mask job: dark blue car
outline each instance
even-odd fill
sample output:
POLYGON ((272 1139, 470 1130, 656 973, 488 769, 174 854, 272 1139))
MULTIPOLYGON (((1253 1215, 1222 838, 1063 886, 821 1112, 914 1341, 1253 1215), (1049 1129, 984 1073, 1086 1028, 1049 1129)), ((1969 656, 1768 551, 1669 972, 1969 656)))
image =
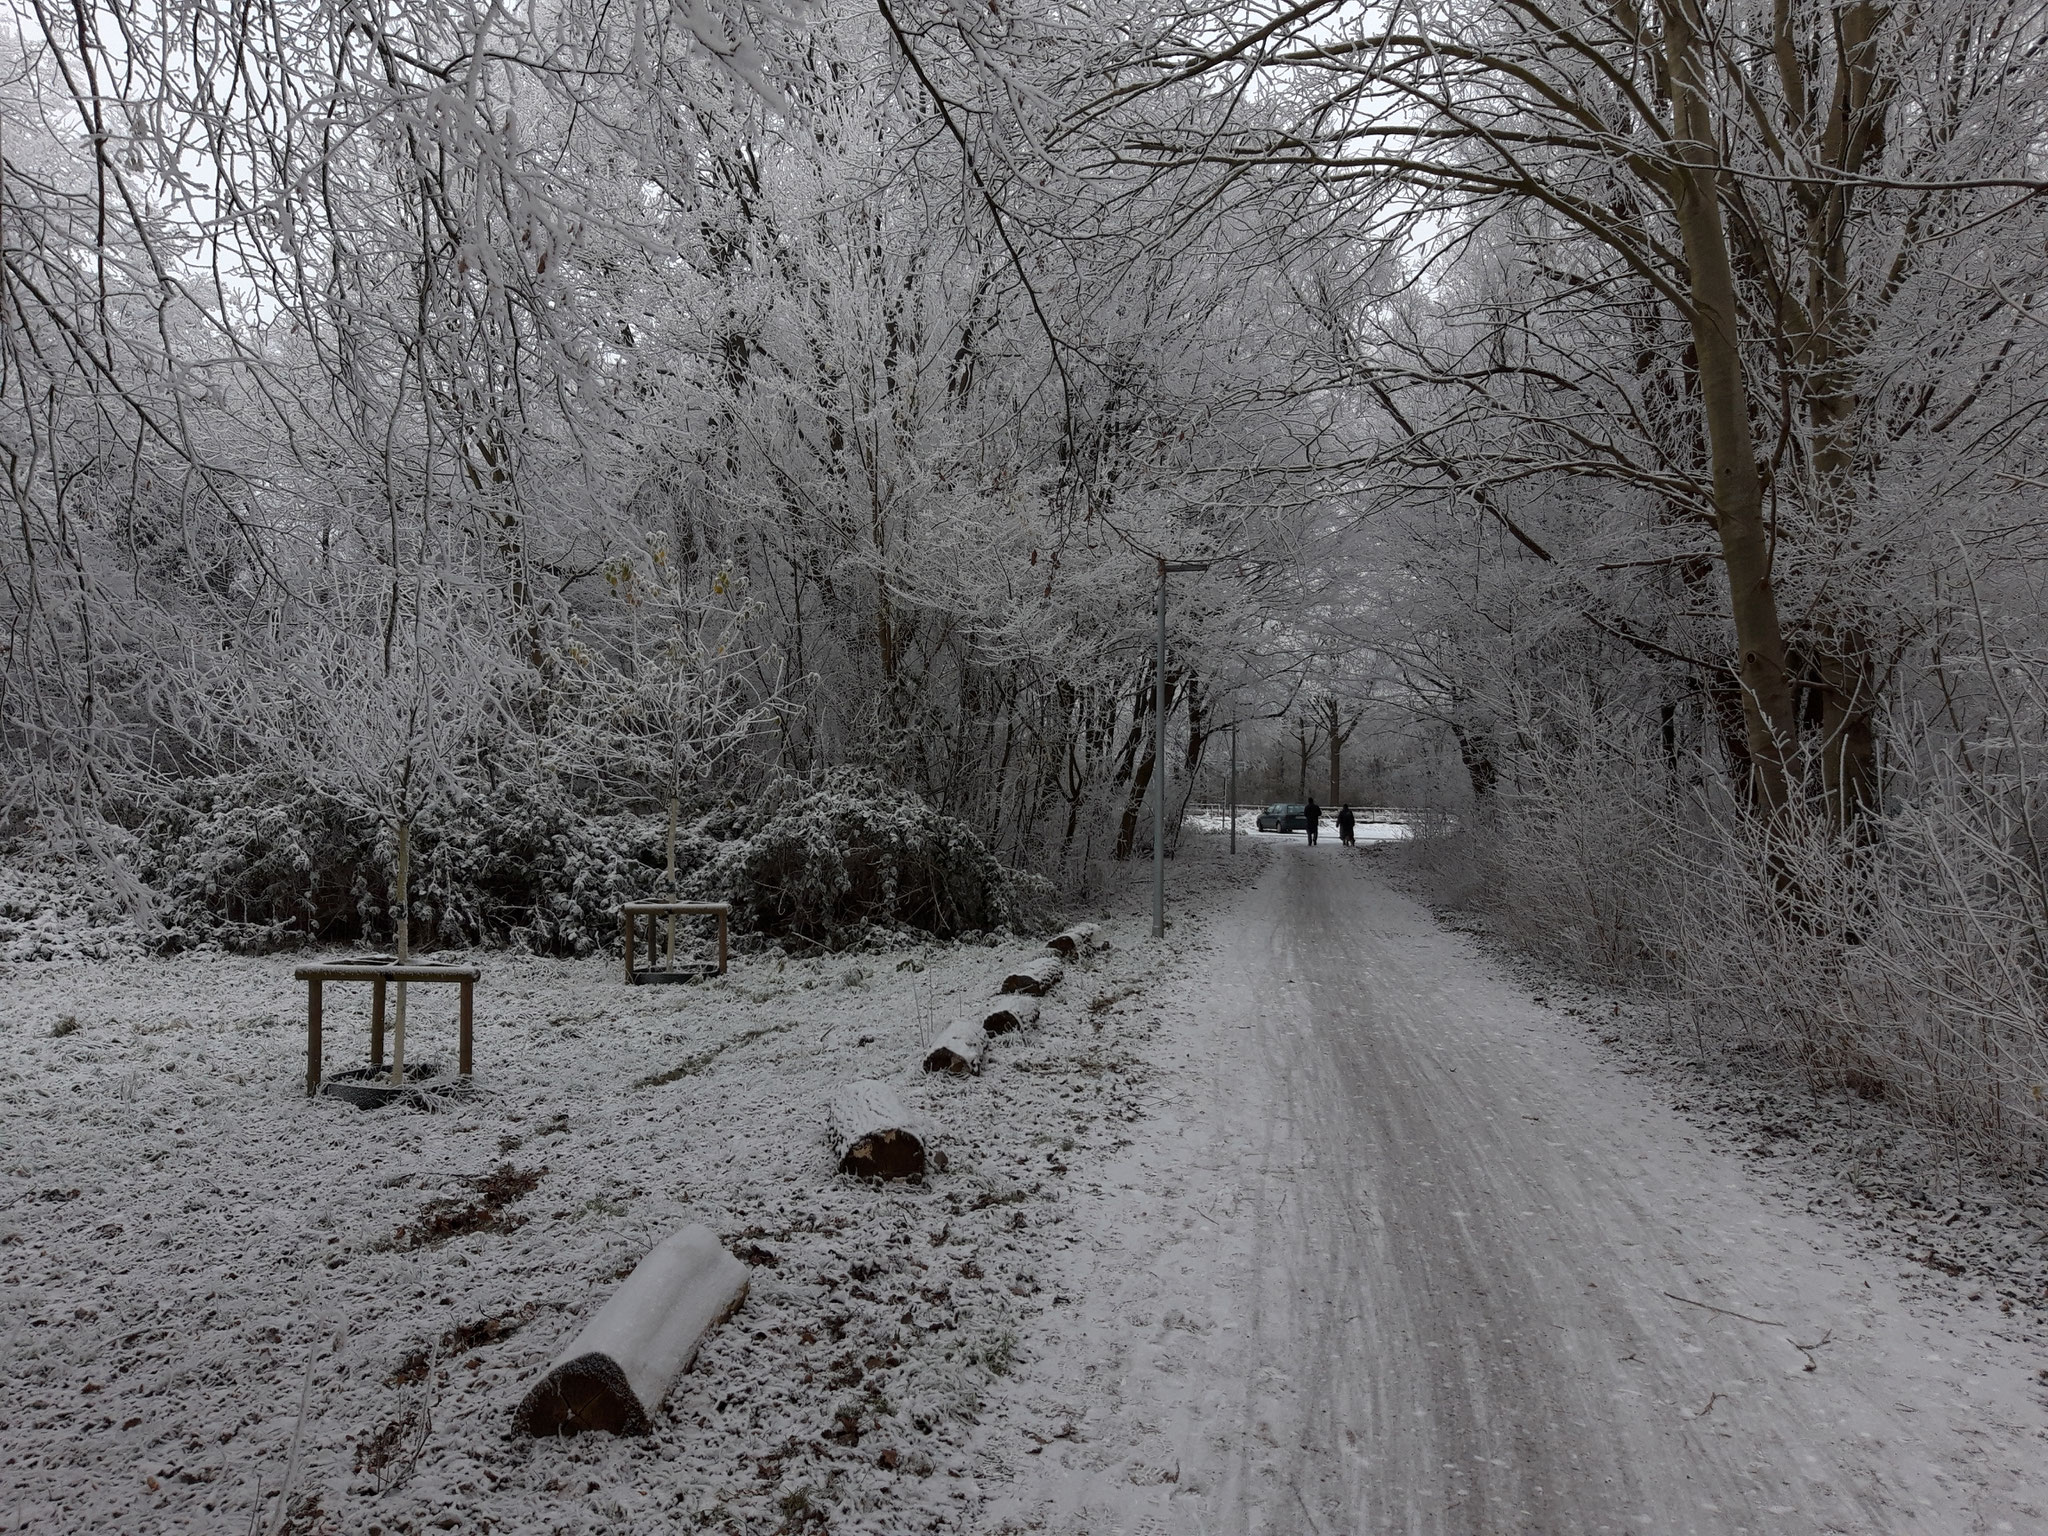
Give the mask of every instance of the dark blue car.
POLYGON ((1308 823, 1306 804, 1300 803, 1276 803, 1268 806, 1258 815, 1256 822, 1257 829, 1263 832, 1291 833, 1306 830, 1308 823))

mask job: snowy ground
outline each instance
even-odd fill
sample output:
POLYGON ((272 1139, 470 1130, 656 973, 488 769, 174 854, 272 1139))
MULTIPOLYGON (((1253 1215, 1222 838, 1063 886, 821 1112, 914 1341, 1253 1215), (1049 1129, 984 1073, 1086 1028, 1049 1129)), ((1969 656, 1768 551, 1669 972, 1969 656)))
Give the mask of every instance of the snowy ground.
MULTIPOLYGON (((287 958, 17 964, 0 986, 0 1327, 17 1389, 0 1408, 0 1530, 245 1531, 284 1476, 301 1389, 307 1397, 293 1531, 948 1531, 1103 1536, 1174 1532, 1725 1533, 2048 1530, 2048 1387, 2040 1222, 2016 1205, 1989 1215, 1929 1181, 1896 1131, 1852 1105, 1837 1132, 1643 1047, 1617 1002, 1546 985, 1389 887, 1373 853, 1245 834, 1232 864, 1217 837, 1191 836, 1172 870, 1173 925, 1163 946, 1145 939, 1149 869, 1136 867, 1100 911, 1115 948, 1066 984, 1036 1032, 995 1042, 982 1079, 922 1079, 918 1046, 1032 947, 945 946, 823 963, 746 958, 710 987, 625 989, 609 967, 484 956, 477 1057, 487 1096, 451 1114, 366 1114, 300 1097, 303 1004, 287 958), (653 1436, 534 1444, 507 1435, 511 1407, 561 1343, 655 1239, 685 1220, 703 1220, 756 1263, 752 1296, 678 1385, 653 1436), (835 1176, 816 1132, 828 1086, 853 1074, 889 1078, 927 1119, 949 1166, 920 1188, 867 1188, 835 1176), (434 1218, 480 1229, 414 1246, 434 1218)), ((448 1003, 435 999, 415 1037, 445 1056, 448 1003)), ((331 1051, 348 1038, 340 988, 328 1005, 331 1051)))
POLYGON ((1458 931, 1479 935, 1487 958, 1529 991, 1536 1005, 1558 1012, 1561 1026, 1583 1034, 1616 1076, 1636 1077, 1711 1144, 1753 1162, 1778 1198, 1830 1224, 1887 1268, 1910 1308, 1936 1317, 1959 1302, 1983 1303, 2032 1324, 2032 1338, 2048 1366, 2048 1170, 1994 1169, 1961 1155, 1905 1120, 1894 1108, 1846 1094, 1814 1092, 1784 1064, 1737 1052, 1703 1057, 1687 1021, 1659 1002, 1561 981, 1524 956, 1486 939, 1488 927, 1465 912, 1444 912, 1437 919, 1458 931))
MULTIPOLYGON (((1048 1321, 1075 1302, 1052 1284, 1057 1255, 1104 1215, 1097 1180, 1155 1096, 1162 984, 1182 970, 1199 918, 1179 919, 1165 947, 1144 940, 1148 871, 1136 869, 1100 914, 1113 949, 1068 979, 1033 1032, 996 1041, 981 1079, 923 1077, 920 1046, 960 1010, 974 1009, 1033 944, 951 945, 823 961, 741 957, 722 982, 628 989, 615 965, 478 954, 477 1065, 482 1097, 449 1113, 364 1112, 302 1097, 304 1000, 291 955, 14 963, 0 986, 0 1329, 14 1389, 0 1407, 0 1530, 127 1532, 250 1530, 285 1478, 302 1389, 307 1399, 291 1531, 971 1530, 1036 1445, 1064 1429, 998 1390, 1027 1362, 1047 1363, 1048 1321), (507 1436, 511 1407, 587 1314, 659 1237, 688 1220, 707 1223, 756 1266, 745 1308, 712 1337, 651 1438, 536 1444, 507 1436), (921 1187, 866 1187, 836 1175, 821 1137, 820 1104, 835 1082, 859 1075, 895 1082, 948 1164, 921 1187)), ((1176 911, 1206 906, 1259 863, 1251 848, 1232 866, 1199 838, 1173 870, 1176 911)), ((363 1048, 363 988, 328 987, 329 1070, 363 1048)), ((416 990, 409 1057, 450 1056, 452 1001, 416 990)), ((95 946, 55 937, 23 950, 76 957, 95 946)))
POLYGON ((993 1528, 1061 1533, 1542 1533, 2035 1532, 2048 1530, 2048 1332, 2034 1275, 2039 1233, 2020 1227, 1968 1248, 1949 1211, 1923 1215, 1944 1268, 1926 1264, 1928 1233, 1866 1228, 1816 1196, 1819 1159, 1756 1155, 1752 1135, 1697 1078, 1658 1080, 1616 1049, 1576 995, 1577 1016, 1386 883, 1372 855, 1291 840, 1256 891, 1217 918, 1179 985, 1188 1001, 1161 1076, 1157 1109, 1100 1183, 1151 1193, 1144 1207, 1091 1225, 1056 1273, 1080 1302, 1054 1324, 1046 1354, 1086 1366, 1037 1384, 1024 1372, 1011 1387, 1076 1427, 990 1509, 993 1528))

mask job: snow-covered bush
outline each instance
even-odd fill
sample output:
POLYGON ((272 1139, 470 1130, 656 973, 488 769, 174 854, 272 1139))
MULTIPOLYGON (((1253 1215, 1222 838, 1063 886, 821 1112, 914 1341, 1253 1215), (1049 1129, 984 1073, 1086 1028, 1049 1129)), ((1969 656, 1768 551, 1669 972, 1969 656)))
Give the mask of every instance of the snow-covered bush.
POLYGON ((1661 857, 1679 831, 1668 791, 1668 769, 1645 744, 1587 735, 1568 746, 1528 753, 1511 784, 1503 786, 1474 827, 1488 887, 1508 896, 1499 909, 1499 924, 1507 936, 1553 963, 1608 981, 1633 981, 1660 974, 1666 868, 1661 857))
POLYGON ((1848 847, 1815 816, 1801 817, 1769 838, 1753 824, 1730 824, 1728 845, 1690 863, 1667 918, 1681 990, 1707 1028, 1724 1038, 1793 1063, 1810 1082, 1888 1101, 1919 1122, 1941 1128, 1978 1152, 2038 1166, 2048 1157, 2048 1108, 2037 1085, 2048 1079, 2048 895, 2024 793, 1986 793, 1982 780, 1936 759, 1900 773, 1896 808, 1870 825, 1862 843, 1848 847))
POLYGON ((114 887, 108 866, 75 853, 60 858, 33 836, 0 838, 0 966, 17 962, 105 960, 141 952, 143 933, 114 887))
POLYGON ((2048 1159, 2048 1107, 2036 1085, 2048 1080, 2048 816, 2041 774, 2026 763, 2000 774, 1931 748, 1895 759, 1887 810, 1869 815, 1851 839, 1832 827, 1818 793, 1772 822, 1740 812, 1725 784, 1673 771, 1653 739, 1615 719, 1559 743, 1525 736, 1499 789, 1443 838, 1421 838, 1394 857, 1415 864, 1432 899, 1483 909, 1503 936, 1561 969, 1598 982, 1660 989, 1686 1012, 1688 1039, 1779 1064, 1819 1091, 1850 1091, 1884 1103, 1984 1155, 2036 1166, 2048 1159))
POLYGON ((1637 983, 1663 974, 1668 908, 1666 856, 1683 820, 1672 803, 1669 768, 1652 744, 1608 722, 1575 721, 1578 728, 1549 737, 1529 734, 1497 789, 1446 824, 1425 829, 1397 858, 1422 870, 1431 899, 1443 905, 1483 910, 1503 937, 1565 970, 1605 982, 1637 983))
POLYGON ((733 901, 738 929, 841 948, 879 929, 913 929, 948 938, 969 931, 1029 927, 1046 904, 1050 889, 1043 881, 1004 866, 967 824, 939 812, 914 795, 854 771, 841 769, 811 783, 785 781, 760 801, 738 839, 721 848, 696 874, 691 886, 703 894, 733 901))
MULTIPOLYGON (((376 823, 347 815, 327 797, 268 775, 242 775, 193 783, 154 811, 143 827, 144 876, 157 891, 170 946, 211 940, 230 948, 260 951, 303 942, 389 941, 392 872, 390 842, 376 823)), ((596 813, 553 782, 513 778, 484 791, 464 791, 418 826, 411 882, 416 935, 439 945, 515 944, 546 953, 584 953, 616 943, 616 904, 650 889, 661 859, 659 820, 616 812, 596 813)))
POLYGON ((651 893, 663 860, 660 820, 612 810, 596 812, 549 784, 513 781, 486 792, 457 794, 446 813, 423 825, 412 864, 415 931, 448 943, 513 943, 538 953, 584 954, 618 945, 618 903, 651 893))
MULTIPOLYGON (((870 777, 838 771, 815 783, 783 782, 754 804, 717 809, 681 829, 677 853, 683 892, 733 901, 736 931, 844 948, 876 933, 912 929, 941 936, 1033 924, 1050 896, 1046 882, 1004 866, 968 825, 870 777)), ((258 952, 304 942, 390 941, 391 846, 381 827, 310 790, 267 774, 194 782, 152 812, 142 828, 143 874, 158 895, 169 948, 207 941, 258 952)), ((590 804, 555 780, 504 778, 488 790, 459 790, 414 829, 411 874, 414 934, 422 943, 514 945, 540 952, 582 954, 617 946, 619 902, 664 894, 664 816, 590 804)))
POLYGON ((270 775, 238 774, 188 782, 152 810, 140 827, 141 874, 159 896, 160 946, 173 949, 211 940, 237 950, 260 952, 307 940, 356 938, 368 917, 374 855, 371 829, 353 826, 333 802, 270 775))

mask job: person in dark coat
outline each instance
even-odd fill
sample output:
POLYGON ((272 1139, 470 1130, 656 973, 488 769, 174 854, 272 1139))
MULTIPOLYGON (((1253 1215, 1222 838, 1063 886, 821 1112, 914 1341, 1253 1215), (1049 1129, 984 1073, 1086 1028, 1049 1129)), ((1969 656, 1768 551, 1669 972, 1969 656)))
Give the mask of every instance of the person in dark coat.
POLYGON ((1346 846, 1354 846, 1355 815, 1347 803, 1341 807, 1336 819, 1336 823, 1341 843, 1346 846))
POLYGON ((1317 844, 1321 809, 1315 800, 1311 799, 1305 804, 1304 811, 1308 844, 1313 845, 1317 844))

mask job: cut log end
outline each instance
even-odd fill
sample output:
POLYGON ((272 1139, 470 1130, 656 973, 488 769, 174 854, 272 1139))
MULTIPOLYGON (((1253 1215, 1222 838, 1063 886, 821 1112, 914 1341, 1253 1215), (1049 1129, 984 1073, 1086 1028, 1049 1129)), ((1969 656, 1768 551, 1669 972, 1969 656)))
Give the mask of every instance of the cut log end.
POLYGON ((883 1129, 860 1137, 849 1145, 839 1161, 840 1171, 857 1177, 882 1180, 921 1178, 926 1170, 926 1153, 922 1142, 914 1133, 901 1129, 883 1129))
POLYGON ((1064 968, 1057 958, 1048 956, 1026 964, 1005 977, 1000 990, 1002 994, 1045 995, 1059 985, 1064 975, 1064 968))
POLYGON ((987 1034, 974 1020, 969 1018, 957 1021, 933 1042, 922 1064, 926 1073, 941 1072, 961 1076, 980 1073, 986 1052, 987 1034))
POLYGON ((925 1171, 925 1150, 921 1139, 910 1127, 913 1123, 894 1090, 874 1080, 857 1080, 841 1086, 827 1106, 831 1142, 840 1171, 866 1179, 900 1180, 921 1177, 925 1171))
POLYGON ((985 1015, 983 1027, 986 1034, 997 1035, 1011 1033, 1037 1024, 1041 1007, 1035 998, 1023 997, 1011 1002, 996 1005, 985 1015))
POLYGON ((670 1387, 692 1359, 704 1334, 733 1313, 748 1293, 748 1271, 706 1227, 692 1223, 658 1244, 637 1266, 524 1398, 514 1413, 514 1430, 536 1436, 572 1434, 594 1429, 619 1434, 647 1434, 670 1387))
POLYGON ((923 1070, 928 1073, 945 1073, 958 1076, 971 1075, 980 1071, 979 1061, 949 1045, 941 1044, 927 1055, 923 1064, 923 1070))
POLYGON ((653 1426, 621 1367, 607 1355, 593 1352, 581 1355, 556 1366, 528 1394, 515 1413, 515 1430, 531 1436, 567 1435, 589 1430, 635 1435, 648 1433, 653 1426))
POLYGON ((1071 959, 1087 953, 1097 946, 1097 927, 1093 924, 1084 923, 1076 925, 1056 935, 1048 941, 1047 948, 1066 959, 1071 959))

